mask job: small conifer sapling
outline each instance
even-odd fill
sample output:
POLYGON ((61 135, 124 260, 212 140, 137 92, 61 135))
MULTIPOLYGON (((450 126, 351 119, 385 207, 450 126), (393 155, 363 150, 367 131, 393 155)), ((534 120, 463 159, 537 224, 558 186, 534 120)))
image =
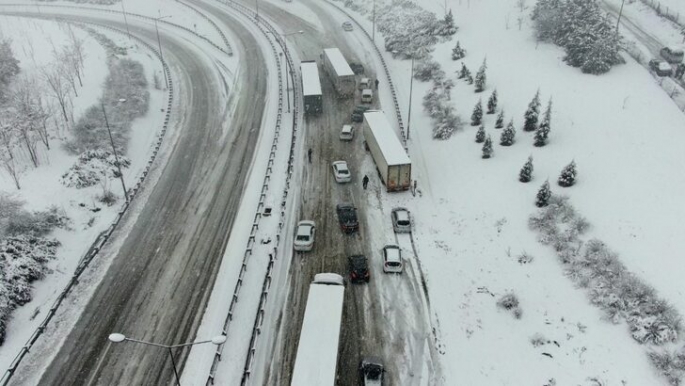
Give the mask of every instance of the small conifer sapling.
POLYGON ((495 126, 496 129, 500 129, 503 128, 504 124, 503 122, 504 120, 504 112, 505 111, 501 110, 497 117, 496 121, 495 126))
POLYGON ((533 166, 533 160, 532 156, 529 156, 526 162, 521 169, 519 175, 519 181, 525 183, 529 182, 532 180, 533 166))
POLYGON ((487 103, 487 114, 494 114, 496 110, 497 104, 498 103, 497 90, 495 89, 490 96, 487 103))
POLYGON ((536 203, 535 203, 537 207, 544 207, 548 205, 552 194, 550 188, 549 181, 545 181, 538 191, 536 198, 536 203))
POLYGON ((475 92, 478 93, 484 91, 486 84, 486 74, 485 72, 487 68, 486 61, 487 60, 484 60, 476 75, 475 80, 475 92))
POLYGON ((471 120, 471 125, 473 126, 477 126, 481 124, 483 115, 482 105, 482 101, 480 99, 479 102, 476 104, 472 113, 471 120))
POLYGON ((485 159, 491 158, 493 154, 493 149, 491 137, 488 135, 485 140, 483 144, 482 151, 482 158, 485 159))
POLYGON ((515 135, 516 131, 513 124, 513 120, 511 120, 509 124, 507 126, 503 131, 500 138, 500 145, 505 146, 511 146, 515 141, 515 135))
POLYGON ((483 143, 485 139, 486 134, 485 132, 485 128, 483 124, 481 124, 481 125, 477 131, 475 139, 476 144, 477 143, 483 143))
POLYGON ((460 71, 459 74, 458 79, 463 79, 469 74, 469 70, 468 69, 462 61, 462 66, 460 71))
POLYGON ((529 132, 536 131, 538 122, 540 105, 539 96, 539 89, 529 104, 528 108, 524 115, 524 126, 523 130, 529 132))
POLYGON ((459 60, 465 57, 466 51, 460 46, 460 42, 458 41, 457 40, 456 46, 453 48, 452 53, 452 60, 459 60))
POLYGON ((575 184, 577 175, 577 173, 575 161, 573 161, 566 166, 565 166, 560 175, 558 179, 558 185, 565 187, 569 187, 575 184))

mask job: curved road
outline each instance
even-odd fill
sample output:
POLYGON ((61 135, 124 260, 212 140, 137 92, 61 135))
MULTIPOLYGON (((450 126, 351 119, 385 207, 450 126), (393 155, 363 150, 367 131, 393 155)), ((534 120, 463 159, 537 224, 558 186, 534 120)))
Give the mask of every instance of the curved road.
MULTIPOLYGON (((112 345, 107 340, 109 333, 116 331, 138 339, 169 344, 192 341, 213 285, 215 277, 241 198, 262 120, 263 105, 254 101, 264 100, 267 71, 257 64, 265 62, 258 50, 246 49, 258 43, 237 21, 232 24, 242 46, 235 49, 242 53, 232 97, 238 97, 234 115, 227 118, 230 103, 221 99, 217 88, 220 82, 201 53, 188 49, 187 43, 168 36, 164 37, 165 57, 184 71, 183 78, 175 80, 179 92, 177 106, 183 120, 181 132, 159 179, 107 273, 63 345, 42 376, 39 384, 56 385, 110 384, 115 385, 167 385, 175 378, 167 350, 131 343, 112 345), (229 126, 227 136, 222 126, 229 126)), ((143 28, 130 24, 131 33, 155 43, 154 27, 143 28)), ((181 368, 188 353, 188 349, 176 349, 174 355, 181 368)), ((31 370, 31 365, 20 367, 17 375, 31 370)), ((123 28, 119 23, 108 21, 101 23, 123 28)), ((39 363, 41 359, 29 357, 29 362, 39 363)))

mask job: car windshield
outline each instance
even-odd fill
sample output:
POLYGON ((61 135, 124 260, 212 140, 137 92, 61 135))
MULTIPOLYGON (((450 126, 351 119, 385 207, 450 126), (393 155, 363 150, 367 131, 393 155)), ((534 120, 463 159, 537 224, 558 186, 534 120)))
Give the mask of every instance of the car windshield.
POLYGON ((375 380, 380 379, 382 372, 381 368, 376 366, 369 366, 367 369, 366 374, 368 379, 375 380))
POLYGON ((349 171, 346 169, 341 169, 343 168, 339 169, 338 168, 338 173, 341 174, 345 174, 343 175, 349 174, 349 171))
POLYGON ((386 265, 390 267, 399 267, 401 264, 398 262, 387 262, 386 265))
POLYGON ((297 235, 296 240, 299 241, 308 241, 310 237, 307 235, 297 235))

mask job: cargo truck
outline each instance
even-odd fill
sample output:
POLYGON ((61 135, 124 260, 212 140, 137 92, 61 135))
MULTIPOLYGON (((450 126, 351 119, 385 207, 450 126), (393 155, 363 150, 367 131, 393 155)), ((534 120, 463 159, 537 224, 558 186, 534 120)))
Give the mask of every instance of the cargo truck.
POLYGON ((394 130, 387 119, 383 111, 377 110, 372 110, 364 113, 362 132, 366 148, 369 150, 376 165, 383 183, 384 183, 388 192, 408 190, 411 184, 411 162, 404 148, 400 142, 394 130))
POLYGON ((300 66, 301 70, 302 87, 304 103, 304 110, 305 114, 314 114, 322 112, 322 93, 317 64, 316 61, 310 60, 312 61, 302 61, 300 66))
POLYGON ((329 78, 333 84, 336 91, 339 97, 348 97, 353 96, 356 88, 356 81, 354 73, 341 52, 338 48, 329 48, 324 49, 323 58, 323 67, 329 78))

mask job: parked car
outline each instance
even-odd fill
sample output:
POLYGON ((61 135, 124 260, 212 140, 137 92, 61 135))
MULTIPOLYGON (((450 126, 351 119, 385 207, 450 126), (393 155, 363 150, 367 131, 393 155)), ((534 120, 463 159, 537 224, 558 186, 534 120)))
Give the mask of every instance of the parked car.
POLYGON ((661 59, 653 59, 649 61, 649 68, 653 71, 659 76, 663 77, 672 75, 672 68, 670 64, 665 61, 661 59))
POLYGON ((352 141, 354 137, 354 126, 350 125, 343 125, 339 137, 341 141, 352 141))
POLYGON ((349 65, 355 75, 359 75, 364 74, 364 66, 358 63, 352 62, 353 63, 349 63, 349 65))
POLYGON ((361 102, 363 103, 367 103, 371 104, 373 101, 373 92, 372 90, 367 88, 367 89, 362 90, 361 98, 361 102))
POLYGON ((294 250, 299 251, 310 251, 312 250, 315 238, 315 222, 309 220, 299 221, 296 229, 294 245, 294 250))
POLYGON ((346 21, 342 23, 342 26, 343 30, 348 31, 353 31, 354 28, 352 23, 350 21, 346 21))
POLYGON ((335 179, 337 183, 343 183, 350 182, 352 177, 346 161, 334 161, 332 164, 332 168, 335 179))
POLYGON ((359 381, 360 385, 365 386, 381 386, 383 382, 383 378, 385 371, 383 364, 381 359, 376 357, 364 357, 360 362, 358 370, 359 372, 359 381))
POLYGON ((336 209, 340 225, 343 232, 349 234, 356 232, 359 228, 359 224, 356 212, 356 208, 352 205, 343 203, 336 206, 336 209))
POLYGON ((665 47, 660 50, 660 54, 662 58, 663 58, 669 63, 677 64, 682 62, 685 55, 683 49, 679 47, 665 47))
POLYGON ((403 269, 403 263, 401 255, 401 250, 399 246, 395 245, 387 245, 383 247, 383 271, 387 273, 402 273, 403 269))
POLYGON ((370 88, 371 83, 369 78, 361 78, 358 87, 358 89, 361 90, 370 88))
POLYGON ((364 112, 368 111, 370 108, 369 106, 357 105, 359 106, 356 106, 351 115, 351 120, 354 122, 363 122, 363 116, 364 112))
POLYGON ((411 220, 409 211, 405 208, 399 207, 392 209, 391 216, 392 221, 393 229, 395 233, 411 233, 411 220))
POLYGON ((355 283, 360 282, 364 282, 368 283, 370 280, 370 273, 368 267, 367 258, 363 255, 354 255, 348 257, 348 261, 349 277, 351 282, 355 283))

